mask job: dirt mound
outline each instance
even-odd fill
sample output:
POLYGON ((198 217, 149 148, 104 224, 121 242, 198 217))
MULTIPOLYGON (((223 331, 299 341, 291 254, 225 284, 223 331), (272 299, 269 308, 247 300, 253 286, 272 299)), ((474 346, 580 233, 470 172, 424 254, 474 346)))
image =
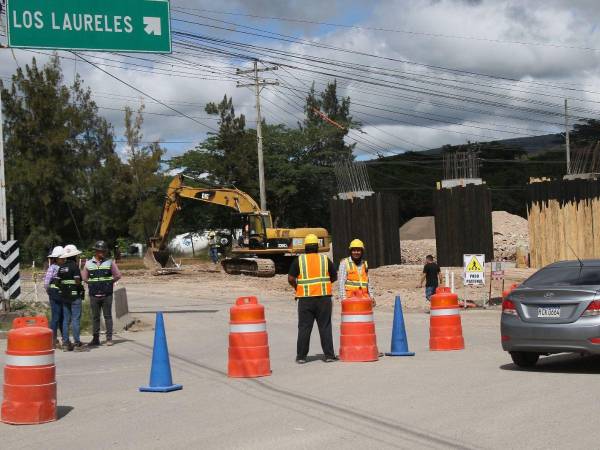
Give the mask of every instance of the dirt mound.
MULTIPOLYGON (((407 222, 400 228, 401 250, 401 264, 423 264, 426 254, 436 255, 435 227, 434 217, 430 216, 416 217, 407 222)), ((495 259, 502 259, 514 262, 516 255, 516 247, 521 244, 528 244, 528 223, 526 219, 509 213, 505 211, 493 211, 492 216, 493 235, 495 259)))
POLYGON ((430 254, 436 256, 436 243, 435 239, 423 239, 421 240, 405 240, 401 241, 401 264, 425 264, 425 257, 430 254))
POLYGON ((435 239, 435 221, 433 216, 426 216, 422 217, 414 217, 403 225, 400 229, 400 237, 401 241, 408 240, 412 241, 416 240, 435 239))
POLYGON ((516 259, 516 247, 520 244, 528 244, 528 224, 527 219, 509 213, 505 211, 493 211, 492 216, 493 234, 495 259, 499 260, 504 259, 512 261, 516 259))

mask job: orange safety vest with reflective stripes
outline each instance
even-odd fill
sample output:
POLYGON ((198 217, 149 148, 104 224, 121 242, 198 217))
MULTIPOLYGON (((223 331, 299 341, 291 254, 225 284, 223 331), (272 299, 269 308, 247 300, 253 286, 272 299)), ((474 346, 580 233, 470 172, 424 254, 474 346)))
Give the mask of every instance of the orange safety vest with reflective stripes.
POLYGON ((329 266, 329 262, 326 255, 317 253, 310 253, 308 254, 302 254, 298 256, 299 268, 299 275, 297 279, 296 297, 330 296, 332 293, 332 284, 330 279, 329 266))
POLYGON ((346 279, 344 287, 347 297, 351 296, 353 291, 360 290, 368 291, 368 265, 366 259, 362 265, 362 270, 359 271, 358 266, 354 262, 351 257, 345 258, 346 272, 346 279))

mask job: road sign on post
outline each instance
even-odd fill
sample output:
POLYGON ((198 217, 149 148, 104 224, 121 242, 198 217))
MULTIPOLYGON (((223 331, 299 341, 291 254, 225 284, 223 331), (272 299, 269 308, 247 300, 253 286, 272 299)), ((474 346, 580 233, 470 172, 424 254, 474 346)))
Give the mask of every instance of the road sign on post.
POLYGON ((494 261, 492 262, 491 263, 491 279, 494 280, 503 280, 505 275, 504 266, 502 262, 500 261, 494 261))
POLYGON ((463 254, 464 266, 464 285, 485 285, 485 255, 481 254, 463 254))
POLYGON ((20 48, 43 48, 48 49, 166 53, 171 53, 171 35, 169 1, 164 0, 14 0, 8 0, 7 7, 8 41, 9 47, 20 48))

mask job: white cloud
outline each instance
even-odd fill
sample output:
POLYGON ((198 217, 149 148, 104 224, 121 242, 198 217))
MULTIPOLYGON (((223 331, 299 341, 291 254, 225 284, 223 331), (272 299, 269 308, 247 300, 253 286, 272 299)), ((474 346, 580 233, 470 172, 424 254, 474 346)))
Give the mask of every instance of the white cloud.
MULTIPOLYGON (((575 114, 587 116, 600 109, 600 105, 575 99, 600 101, 600 95, 586 92, 564 91, 527 83, 517 84, 492 78, 463 78, 451 73, 400 62, 406 60, 425 64, 600 92, 600 51, 579 50, 571 47, 600 47, 600 31, 597 26, 600 10, 595 1, 535 0, 524 2, 516 1, 414 0, 408 1, 378 0, 363 19, 357 18, 354 24, 365 27, 385 28, 449 36, 476 37, 467 39, 365 29, 332 28, 300 23, 267 21, 238 16, 212 15, 221 19, 284 33, 294 33, 315 42, 394 59, 389 60, 282 42, 174 22, 175 28, 243 42, 252 42, 305 55, 318 56, 366 66, 360 71, 331 67, 324 71, 338 76, 340 95, 351 95, 354 118, 363 122, 366 134, 358 136, 360 151, 414 149, 493 138, 509 138, 521 135, 560 131, 561 117, 537 114, 524 110, 499 108, 493 104, 476 104, 458 101, 453 97, 469 97, 483 99, 503 105, 522 106, 561 113, 563 96, 570 96, 575 114), (376 67, 397 71, 395 78, 383 76, 376 67), (519 45, 492 41, 514 41, 557 45, 519 45), (367 78, 396 88, 358 83, 367 78), (484 95, 477 91, 489 91, 497 96, 484 95), (440 95, 434 96, 424 94, 434 90, 440 95)), ((246 114, 250 127, 255 116, 253 91, 235 88, 235 82, 226 79, 245 64, 200 55, 192 63, 218 67, 219 74, 210 73, 203 66, 180 67, 181 62, 168 57, 155 57, 160 62, 171 62, 174 67, 154 63, 155 73, 150 73, 102 66, 105 70, 159 99, 164 100, 181 112, 216 127, 216 121, 205 119, 204 105, 210 101, 218 101, 226 94, 234 98, 237 111, 246 114), (207 80, 159 75, 160 69, 177 72, 193 72, 197 77, 220 78, 224 80, 207 80)), ((338 22, 357 6, 364 10, 364 2, 291 1, 287 2, 227 0, 218 2, 182 0, 172 4, 173 8, 180 7, 214 9, 252 14, 338 22)), ((328 77, 297 70, 290 70, 300 81, 281 69, 276 73, 266 73, 263 77, 287 79, 286 85, 263 91, 263 112, 268 121, 283 121, 293 127, 301 117, 302 92, 291 93, 288 87, 305 91, 313 79, 320 88, 328 77)), ((205 138, 207 129, 185 118, 168 116, 176 113, 146 98, 144 133, 146 140, 187 141, 199 142, 205 138)), ((127 104, 136 110, 141 94, 80 61, 76 69, 96 94, 97 104, 121 110, 127 104)), ((0 77, 9 77, 16 65, 10 50, 2 49, 0 53, 0 77)), ((102 109, 101 113, 113 124, 118 135, 122 135, 123 115, 121 111, 102 109)), ((98 53, 89 56, 118 60, 104 62, 113 65, 150 63, 125 57, 98 53)), ((64 59, 65 80, 70 81, 75 71, 74 61, 64 59)), ((21 65, 29 62, 33 53, 14 50, 21 65)), ((170 145, 170 156, 194 145, 181 143, 170 145)), ((307 62, 297 61, 294 65, 311 70, 307 62)), ((178 58, 190 59, 190 55, 174 54, 178 58)), ((279 57, 274 54, 268 58, 277 61, 279 57)), ((41 62, 47 58, 35 55, 41 62)))

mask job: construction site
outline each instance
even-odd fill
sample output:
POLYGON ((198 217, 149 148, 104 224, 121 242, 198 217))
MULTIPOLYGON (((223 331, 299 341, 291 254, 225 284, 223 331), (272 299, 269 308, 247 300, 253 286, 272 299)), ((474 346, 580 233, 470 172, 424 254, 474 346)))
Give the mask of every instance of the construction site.
POLYGON ((0 440, 2 449, 350 449, 468 449, 597 448, 599 436, 592 425, 600 394, 586 387, 600 372, 600 144, 597 7, 579 2, 458 1, 282 2, 123 0, 119 2, 0 0, 0 440))

